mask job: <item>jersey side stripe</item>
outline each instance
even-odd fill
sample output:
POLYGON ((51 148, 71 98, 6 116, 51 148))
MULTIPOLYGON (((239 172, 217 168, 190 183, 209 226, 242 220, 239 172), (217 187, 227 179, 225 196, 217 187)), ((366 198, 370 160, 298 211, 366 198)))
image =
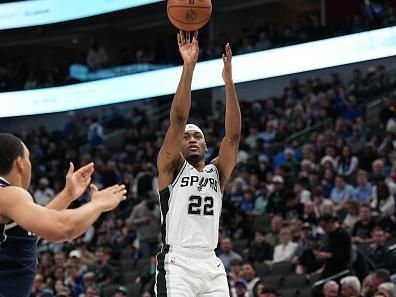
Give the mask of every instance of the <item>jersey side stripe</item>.
POLYGON ((170 192, 169 187, 159 193, 160 195, 160 208, 162 215, 161 235, 162 243, 165 244, 166 244, 166 222, 167 214, 169 210, 169 206, 170 192))
POLYGON ((184 163, 181 168, 177 176, 171 185, 173 186, 171 187, 174 187, 182 174, 184 170, 187 165, 187 161, 184 161, 184 163))

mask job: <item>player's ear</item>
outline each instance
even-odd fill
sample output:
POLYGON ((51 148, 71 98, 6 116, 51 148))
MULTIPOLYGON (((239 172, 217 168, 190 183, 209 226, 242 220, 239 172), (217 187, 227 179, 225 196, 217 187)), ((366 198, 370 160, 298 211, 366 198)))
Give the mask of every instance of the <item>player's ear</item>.
POLYGON ((18 170, 23 170, 24 168, 24 163, 23 158, 19 156, 15 161, 15 165, 18 170))

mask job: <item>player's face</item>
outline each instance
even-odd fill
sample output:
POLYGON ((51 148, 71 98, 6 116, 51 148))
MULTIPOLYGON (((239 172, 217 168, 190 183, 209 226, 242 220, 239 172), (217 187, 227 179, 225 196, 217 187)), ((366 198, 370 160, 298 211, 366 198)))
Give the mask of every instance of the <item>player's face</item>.
POLYGON ((186 131, 183 136, 182 145, 182 154, 185 159, 190 163, 195 164, 203 160, 204 160, 206 148, 206 144, 203 136, 200 132, 194 131, 186 131))
POLYGON ((31 180, 31 168, 30 155, 29 151, 25 145, 23 143, 24 150, 24 154, 23 158, 20 159, 18 163, 19 163, 19 169, 21 174, 22 180, 22 187, 27 190, 29 188, 31 180))

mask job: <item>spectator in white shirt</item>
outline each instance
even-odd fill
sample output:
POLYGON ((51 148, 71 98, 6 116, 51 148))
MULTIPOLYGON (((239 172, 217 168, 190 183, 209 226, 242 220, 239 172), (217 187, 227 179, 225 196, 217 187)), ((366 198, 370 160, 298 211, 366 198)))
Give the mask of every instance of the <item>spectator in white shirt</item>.
POLYGON ((376 210, 381 216, 386 217, 391 216, 395 211, 395 199, 391 193, 390 189, 386 182, 383 180, 378 182, 376 186, 374 188, 374 195, 373 200, 371 204, 371 208, 376 210))
POLYGON ((37 204, 41 205, 42 206, 46 206, 51 200, 54 197, 55 193, 53 189, 49 186, 49 181, 46 177, 42 177, 39 181, 38 187, 34 193, 34 198, 37 204))
POLYGON ((280 233, 280 239, 281 243, 275 247, 273 260, 272 263, 275 263, 285 261, 291 261, 297 250, 298 246, 298 244, 291 241, 291 232, 289 228, 283 228, 280 233))

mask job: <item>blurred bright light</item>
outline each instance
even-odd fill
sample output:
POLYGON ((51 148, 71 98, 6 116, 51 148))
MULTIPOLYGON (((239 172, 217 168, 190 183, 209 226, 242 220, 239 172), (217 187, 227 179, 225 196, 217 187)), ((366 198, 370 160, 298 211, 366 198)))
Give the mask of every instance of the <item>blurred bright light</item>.
MULTIPOLYGON (((233 59, 234 82, 238 83, 297 73, 353 63, 388 57, 396 55, 396 26, 388 28, 324 40, 254 53, 236 56, 233 59)), ((109 104, 173 94, 177 88, 182 68, 179 66, 153 71, 67 86, 34 90, 0 93, 0 100, 1 104, 0 117, 5 117, 56 112, 78 109, 109 104)), ((193 90, 217 87, 223 85, 221 74, 222 68, 222 59, 198 63, 194 75, 193 90)))
POLYGON ((49 24, 78 19, 97 15, 116 11, 164 1, 165 0, 30 0, 28 1, 21 1, 3 4, 0 4, 0 30, 49 24))

